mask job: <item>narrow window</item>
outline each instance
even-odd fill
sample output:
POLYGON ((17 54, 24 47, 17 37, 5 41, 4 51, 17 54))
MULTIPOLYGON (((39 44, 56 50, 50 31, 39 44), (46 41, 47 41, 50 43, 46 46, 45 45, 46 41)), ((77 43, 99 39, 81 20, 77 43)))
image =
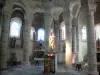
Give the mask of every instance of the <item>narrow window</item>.
POLYGON ((13 37, 20 38, 20 34, 22 23, 21 19, 16 17, 14 18, 12 18, 10 24, 10 37, 13 37))

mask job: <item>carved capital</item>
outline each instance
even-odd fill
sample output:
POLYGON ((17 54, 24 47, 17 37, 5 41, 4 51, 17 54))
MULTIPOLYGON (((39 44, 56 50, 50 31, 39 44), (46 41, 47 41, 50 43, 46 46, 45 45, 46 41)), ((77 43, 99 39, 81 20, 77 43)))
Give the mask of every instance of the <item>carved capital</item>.
POLYGON ((3 8, 2 12, 6 20, 8 17, 10 20, 11 12, 8 11, 4 9, 3 8))
POLYGON ((85 4, 81 6, 80 10, 81 12, 84 11, 88 11, 88 4, 85 4))
POLYGON ((95 12, 96 10, 97 5, 95 4, 88 4, 89 8, 89 11, 91 11, 95 12))
POLYGON ((16 0, 15 3, 18 3, 24 6, 25 8, 25 5, 23 1, 21 0, 16 0))
POLYGON ((80 9, 80 11, 90 11, 95 12, 96 10, 96 6, 97 8, 96 4, 84 4, 80 9))
POLYGON ((68 9, 64 9, 63 16, 63 18, 67 19, 65 18, 69 19, 67 18, 73 18, 71 9, 67 8, 68 9))

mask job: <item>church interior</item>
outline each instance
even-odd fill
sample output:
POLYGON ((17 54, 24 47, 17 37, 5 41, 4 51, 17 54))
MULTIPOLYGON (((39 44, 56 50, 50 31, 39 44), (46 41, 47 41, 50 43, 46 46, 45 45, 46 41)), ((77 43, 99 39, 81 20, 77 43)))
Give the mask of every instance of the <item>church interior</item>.
MULTIPOLYGON (((82 67, 87 67, 88 75, 97 75, 100 71, 100 20, 100 0, 0 0, 0 72, 1 72, 3 68, 3 71, 8 70, 8 66, 19 65, 27 67, 31 66, 32 67, 35 63, 39 63, 37 64, 40 65, 44 66, 43 64, 45 59, 45 55, 50 56, 50 59, 53 60, 54 64, 55 64, 54 67, 56 71, 57 72, 59 68, 58 67, 63 65, 65 69, 75 68, 76 63, 77 64, 81 64, 82 67)), ((7 74, 1 74, 4 75, 9 75, 7 74)), ((21 75, 23 74, 19 74, 17 75, 21 75)), ((11 74, 14 75, 16 74, 11 74)), ((70 74, 73 75, 75 74, 70 74)))

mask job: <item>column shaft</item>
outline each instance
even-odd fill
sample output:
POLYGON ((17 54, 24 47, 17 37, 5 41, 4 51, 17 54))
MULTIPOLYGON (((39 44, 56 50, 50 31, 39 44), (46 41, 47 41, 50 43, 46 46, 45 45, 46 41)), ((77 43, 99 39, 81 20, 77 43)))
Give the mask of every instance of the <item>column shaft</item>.
POLYGON ((87 22, 88 20, 87 24, 88 22, 87 27, 87 40, 88 54, 88 63, 89 67, 88 65, 89 74, 95 75, 99 75, 97 73, 97 61, 96 57, 97 59, 96 54, 96 42, 94 30, 94 25, 93 18, 94 20, 93 15, 94 12, 88 11, 87 15, 88 13, 88 18, 87 22))
POLYGON ((29 25, 29 20, 28 19, 30 18, 26 17, 25 18, 25 22, 24 26, 23 35, 24 36, 23 39, 24 39, 23 42, 23 59, 24 63, 23 61, 24 65, 30 65, 29 58, 29 49, 30 45, 29 47, 30 39, 30 31, 31 27, 30 29, 31 25, 30 23, 29 25))
POLYGON ((76 19, 73 19, 72 22, 72 52, 76 53, 77 52, 76 49, 76 21, 75 23, 76 19))
POLYGON ((72 53, 73 51, 72 61, 73 65, 76 61, 76 53, 77 55, 76 46, 76 20, 77 19, 73 18, 72 23, 72 53))
MULTIPOLYGON (((78 25, 76 26, 76 50, 77 50, 77 55, 76 55, 76 62, 78 62, 80 60, 78 59, 79 57, 78 57, 78 53, 79 53, 79 30, 78 30, 78 25)), ((78 23, 77 23, 78 24, 78 23)))
POLYGON ((87 17, 87 43, 88 57, 88 69, 89 75, 98 75, 97 69, 97 65, 96 52, 96 40, 94 30, 94 10, 96 9, 96 5, 95 7, 93 0, 85 0, 85 2, 88 4, 85 4, 82 6, 86 8, 84 8, 86 11, 87 15, 86 19, 87 17), (86 1, 87 1, 88 2, 86 2, 86 1))
POLYGON ((60 46, 60 37, 59 39, 60 33, 60 28, 59 21, 55 21, 55 31, 54 29, 55 35, 55 39, 56 47, 56 51, 59 52, 60 46))
POLYGON ((79 33, 78 26, 76 26, 76 47, 77 53, 79 50, 79 33))
POLYGON ((2 68, 6 68, 7 66, 6 60, 7 58, 7 53, 8 43, 9 29, 9 24, 10 16, 8 14, 10 13, 6 11, 3 12, 3 18, 2 16, 3 21, 2 25, 1 38, 0 51, 1 55, 0 53, 0 67, 2 68))
POLYGON ((71 22, 71 13, 69 7, 67 10, 67 7, 64 11, 63 16, 65 22, 66 28, 66 41, 65 42, 66 46, 65 55, 65 59, 66 65, 70 67, 71 66, 71 62, 72 50, 71 46, 72 42, 72 38, 71 27, 72 27, 71 22))
POLYGON ((51 25, 53 20, 49 12, 45 12, 44 18, 45 28, 45 43, 46 45, 45 46, 46 50, 49 50, 49 36, 51 28, 51 25))

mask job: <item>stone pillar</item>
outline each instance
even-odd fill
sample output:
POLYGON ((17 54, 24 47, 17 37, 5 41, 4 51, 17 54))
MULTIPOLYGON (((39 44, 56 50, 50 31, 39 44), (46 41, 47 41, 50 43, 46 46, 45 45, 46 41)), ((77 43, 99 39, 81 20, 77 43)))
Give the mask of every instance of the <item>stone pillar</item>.
MULTIPOLYGON (((2 28, 1 29, 3 19, 2 18, 3 14, 2 16, 2 9, 0 9, 0 39, 1 37, 1 30, 2 28)), ((1 39, 0 41, 1 43, 1 39)))
MULTIPOLYGON (((98 75, 97 69, 97 65, 96 52, 96 40, 94 30, 94 11, 96 10, 96 6, 94 4, 94 0, 84 0, 84 2, 82 4, 82 8, 87 12, 84 12, 88 15, 86 16, 87 20, 87 43, 88 57, 88 75, 98 75)), ((83 0, 80 1, 82 2, 83 1, 83 0)))
POLYGON ((0 67, 2 68, 6 68, 7 66, 6 60, 7 58, 7 52, 8 44, 9 30, 9 25, 10 15, 8 11, 3 10, 3 18, 2 16, 3 21, 2 26, 1 37, 0 50, 0 54, 1 52, 0 57, 0 67))
POLYGON ((77 52, 76 49, 76 20, 77 19, 73 18, 72 23, 72 52, 76 53, 77 52))
MULTIPOLYGON (((76 50, 77 50, 76 60, 77 62, 79 61, 78 54, 79 53, 79 30, 78 30, 78 25, 76 26, 76 50)), ((77 23, 78 24, 78 23, 77 23)))
MULTIPOLYGON (((25 22, 23 32, 23 37, 24 35, 23 40, 23 63, 25 66, 29 66, 30 65, 29 58, 29 53, 30 49, 29 51, 30 47, 29 49, 30 45, 29 47, 30 43, 30 32, 32 20, 29 18, 32 18, 28 16, 30 15, 28 12, 28 15, 25 15, 25 22)), ((31 14, 31 16, 32 16, 32 15, 31 14)))
MULTIPOLYGON (((50 13, 50 10, 45 10, 49 12, 45 12, 44 19, 45 24, 45 28, 46 36, 45 34, 46 38, 46 47, 45 45, 46 51, 50 50, 49 47, 49 41, 48 43, 49 39, 49 36, 51 28, 52 22, 53 24, 53 19, 50 13)), ((55 69, 57 72, 57 54, 55 54, 55 69)))
POLYGON ((73 18, 72 21, 72 64, 73 64, 77 61, 75 60, 76 58, 77 51, 76 48, 76 18, 73 18))
POLYGON ((71 64, 71 60, 72 50, 71 46, 72 42, 72 38, 71 27, 72 27, 71 22, 71 12, 69 8, 65 8, 67 9, 64 9, 63 16, 65 22, 66 28, 66 39, 65 43, 66 45, 65 56, 65 60, 66 66, 69 66, 70 68, 71 64))
POLYGON ((89 74, 96 75, 98 75, 97 68, 97 62, 96 49, 96 40, 94 30, 94 20, 93 22, 94 18, 94 12, 90 10, 89 10, 87 14, 88 14, 88 20, 87 31, 87 35, 88 39, 87 37, 88 41, 87 39, 88 51, 88 62, 89 68, 88 66, 89 72, 89 74))
POLYGON ((64 59, 61 57, 60 44, 60 27, 59 20, 55 20, 54 23, 54 25, 55 29, 54 27, 55 38, 55 42, 57 55, 57 62, 60 63, 64 61, 62 61, 60 62, 61 59, 60 58, 64 59))
POLYGON ((60 50, 60 37, 59 39, 60 33, 60 25, 58 19, 57 22, 56 20, 54 24, 55 26, 55 31, 54 29, 55 35, 55 39, 56 47, 56 51, 59 52, 60 50))
POLYGON ((45 29, 45 47, 47 52, 49 49, 49 36, 51 28, 51 26, 53 19, 50 13, 51 12, 45 12, 44 17, 45 29))

